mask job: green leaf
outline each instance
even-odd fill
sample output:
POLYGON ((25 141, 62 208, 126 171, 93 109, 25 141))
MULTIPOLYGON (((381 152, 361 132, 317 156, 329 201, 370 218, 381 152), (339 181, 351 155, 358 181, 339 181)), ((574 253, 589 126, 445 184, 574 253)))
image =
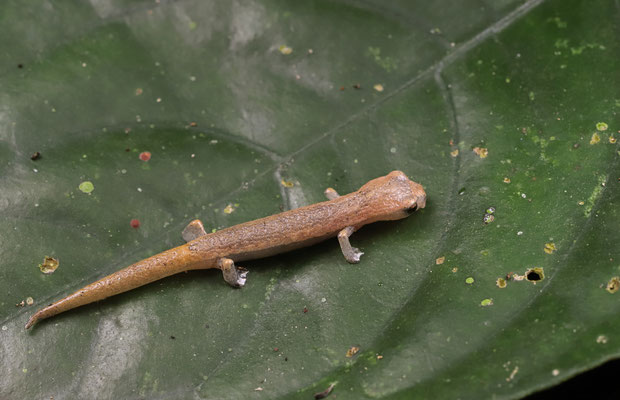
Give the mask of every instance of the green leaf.
POLYGON ((0 271, 0 398, 308 398, 334 384, 332 396, 340 398, 517 398, 558 383, 620 354, 620 305, 613 278, 620 275, 619 154, 617 6, 612 2, 515 1, 409 2, 348 1, 286 2, 122 1, 60 2, 3 2, 0 71, 0 249, 3 261, 0 271), (191 219, 200 218, 211 231, 321 200, 328 185, 345 194, 394 169, 402 170, 426 188, 428 205, 404 221, 372 224, 352 235, 352 243, 366 252, 359 265, 346 264, 335 239, 310 248, 244 264, 251 272, 243 290, 231 290, 216 271, 197 271, 178 275, 57 316, 24 331, 25 320, 37 309, 131 263, 182 243, 180 232, 191 219), (38 267, 49 255, 60 262, 54 273, 44 275, 38 267))

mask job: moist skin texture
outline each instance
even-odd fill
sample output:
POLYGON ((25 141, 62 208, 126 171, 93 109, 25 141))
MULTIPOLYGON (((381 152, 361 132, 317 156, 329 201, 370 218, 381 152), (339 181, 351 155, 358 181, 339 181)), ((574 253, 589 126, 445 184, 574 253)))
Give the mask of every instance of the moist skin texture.
POLYGON ((407 217, 415 210, 425 207, 426 195, 422 186, 410 180, 400 171, 394 171, 385 176, 371 180, 355 192, 340 197, 331 187, 325 191, 330 200, 310 205, 230 227, 210 234, 205 233, 200 222, 195 220, 203 234, 187 243, 140 261, 101 279, 36 312, 26 324, 26 330, 38 321, 71 309, 121 293, 183 271, 198 269, 219 268, 223 270, 225 279, 233 286, 242 286, 245 279, 238 278, 234 262, 260 258, 311 245, 332 237, 338 236, 345 257, 350 263, 358 262, 362 253, 350 246, 348 237, 365 224, 385 220, 395 220, 407 217))

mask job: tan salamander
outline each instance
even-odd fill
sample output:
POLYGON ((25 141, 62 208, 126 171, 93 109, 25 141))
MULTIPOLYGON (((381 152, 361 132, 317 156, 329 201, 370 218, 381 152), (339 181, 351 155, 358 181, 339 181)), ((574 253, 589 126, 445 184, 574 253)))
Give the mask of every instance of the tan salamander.
POLYGON ((362 226, 373 222, 405 218, 417 209, 425 207, 426 193, 421 185, 412 181, 401 171, 393 171, 387 175, 371 180, 355 192, 341 196, 333 189, 329 188, 324 192, 329 200, 230 227, 207 235, 200 220, 193 220, 185 229, 182 234, 187 243, 150 257, 103 278, 59 300, 36 312, 28 321, 25 327, 29 328, 38 321, 71 309, 121 293, 180 272, 197 269, 220 268, 225 279, 232 287, 242 287, 245 283, 247 270, 235 266, 235 262, 264 257, 311 245, 337 235, 345 259, 351 263, 357 263, 363 253, 350 245, 349 236, 362 226))

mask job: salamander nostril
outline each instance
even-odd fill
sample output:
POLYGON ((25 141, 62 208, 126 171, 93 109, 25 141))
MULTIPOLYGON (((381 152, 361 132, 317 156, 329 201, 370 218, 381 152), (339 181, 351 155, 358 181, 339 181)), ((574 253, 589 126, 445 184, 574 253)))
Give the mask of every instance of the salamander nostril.
POLYGON ((416 204, 411 207, 408 208, 404 211, 408 214, 410 214, 416 211, 417 209, 417 204, 416 204))

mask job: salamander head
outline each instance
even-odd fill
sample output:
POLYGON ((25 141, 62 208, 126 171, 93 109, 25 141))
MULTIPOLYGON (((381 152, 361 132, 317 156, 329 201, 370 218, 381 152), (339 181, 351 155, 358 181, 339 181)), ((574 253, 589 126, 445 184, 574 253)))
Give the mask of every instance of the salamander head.
POLYGON ((404 218, 410 215, 415 210, 426 207, 426 193, 421 185, 410 180, 403 172, 396 170, 387 175, 370 181, 361 188, 359 192, 366 195, 371 201, 373 212, 376 216, 376 220, 394 220, 404 218))

